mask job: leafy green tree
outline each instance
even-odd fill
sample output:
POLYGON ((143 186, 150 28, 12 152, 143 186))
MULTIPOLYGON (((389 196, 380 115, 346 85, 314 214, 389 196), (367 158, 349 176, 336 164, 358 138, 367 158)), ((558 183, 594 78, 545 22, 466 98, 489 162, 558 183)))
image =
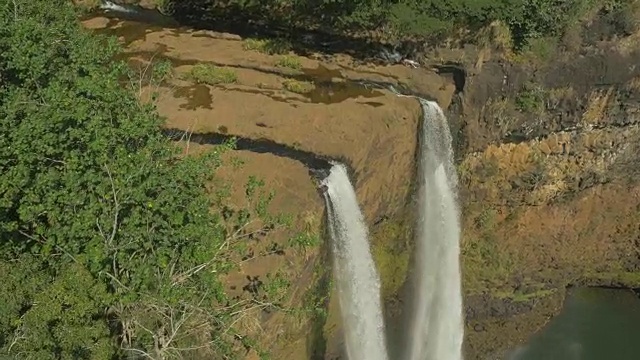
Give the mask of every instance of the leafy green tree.
POLYGON ((232 355, 230 317, 239 308, 228 305, 219 276, 233 267, 222 246, 235 237, 220 213, 212 211, 204 186, 220 163, 224 147, 200 157, 179 158, 177 148, 159 131, 162 120, 151 105, 141 105, 133 92, 122 85, 128 71, 123 64, 111 62, 118 49, 114 40, 97 37, 82 29, 70 1, 59 1, 0 0, 0 273, 6 282, 0 293, 0 354, 39 359, 105 359, 127 355, 164 359, 194 349, 194 340, 205 333, 207 349, 217 349, 216 359, 232 355), (206 329, 195 334, 194 329, 206 329))

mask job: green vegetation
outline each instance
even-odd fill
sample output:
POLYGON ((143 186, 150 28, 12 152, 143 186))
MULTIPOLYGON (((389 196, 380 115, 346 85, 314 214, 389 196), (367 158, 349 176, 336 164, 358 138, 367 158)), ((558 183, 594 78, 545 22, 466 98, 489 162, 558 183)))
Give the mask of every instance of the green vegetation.
POLYGON ((291 43, 283 39, 278 38, 270 39, 259 39, 249 38, 244 40, 243 45, 244 50, 252 50, 271 55, 278 54, 286 54, 291 51, 292 47, 291 43))
POLYGON ((489 289, 495 292, 500 290, 506 284, 508 284, 514 269, 514 259, 500 247, 496 233, 496 228, 498 224, 496 217, 496 211, 490 208, 486 208, 475 215, 474 222, 475 231, 469 231, 463 235, 461 250, 463 262, 463 285, 465 292, 473 294, 486 292, 489 289))
POLYGON ((515 104, 517 109, 522 112, 531 113, 541 113, 544 109, 544 103, 547 96, 544 89, 538 85, 530 82, 525 84, 523 88, 517 95, 515 99, 515 104))
POLYGON ((526 302, 535 299, 539 299, 547 297, 552 295, 556 293, 558 289, 540 289, 527 292, 515 291, 511 291, 499 292, 494 295, 498 298, 505 299, 509 299, 515 302, 526 302))
MULTIPOLYGON (((634 31, 639 24, 633 14, 637 14, 638 3, 634 0, 611 0, 604 2, 593 0, 364 0, 303 0, 255 1, 234 0, 224 3, 197 1, 184 2, 173 0, 175 16, 189 16, 201 19, 226 19, 230 22, 240 23, 253 22, 282 28, 283 26, 316 29, 348 35, 368 35, 391 40, 422 39, 439 39, 452 36, 457 37, 462 36, 460 29, 466 28, 472 30, 471 34, 495 21, 503 22, 508 29, 514 45, 518 50, 527 48, 532 39, 556 38, 579 21, 581 17, 597 6, 617 16, 618 27, 627 32, 634 31)), ((246 41, 247 48, 269 53, 285 53, 289 50, 277 51, 262 40, 246 41)))
POLYGON ((411 251, 407 241, 410 237, 409 228, 401 222, 388 221, 379 225, 375 233, 372 234, 372 255, 380 274, 382 298, 387 299, 396 294, 404 283, 408 272, 411 251))
POLYGON ((296 93, 303 94, 308 93, 314 90, 315 86, 314 84, 310 82, 300 81, 292 79, 287 80, 283 81, 283 87, 288 91, 296 93))
MULTIPOLYGON (((259 319, 262 312, 282 309, 289 285, 284 268, 246 286, 248 290, 233 298, 227 295, 223 277, 249 258, 248 251, 274 229, 290 229, 288 218, 266 211, 274 194, 263 191, 264 183, 253 177, 248 179, 241 207, 230 199, 230 184, 221 183, 214 171, 224 165, 222 155, 234 147, 231 142, 198 156, 182 156, 180 149, 161 133, 162 120, 153 107, 138 100, 139 74, 132 74, 124 64, 111 61, 119 50, 115 40, 95 36, 81 28, 71 2, 64 0, 41 1, 0 0, 0 198, 0 329, 0 357, 45 359, 231 359, 251 348, 266 359, 249 326, 242 325, 247 318, 259 319)), ((202 66, 195 72, 201 80, 228 82, 232 76, 214 68, 202 66)), ((161 62, 154 64, 149 81, 160 81, 170 74, 170 66, 161 62)), ((307 232, 291 242, 302 248, 315 243, 307 232)), ((252 257, 275 256, 272 251, 262 251, 252 257)))
POLYGON ((193 66, 187 74, 186 77, 198 83, 202 83, 212 85, 237 83, 238 80, 237 73, 231 69, 224 67, 219 67, 214 65, 201 63, 193 66))
POLYGON ((275 64, 277 67, 290 68, 288 69, 298 70, 302 68, 302 64, 300 58, 296 56, 286 55, 282 55, 284 56, 279 57, 275 64))

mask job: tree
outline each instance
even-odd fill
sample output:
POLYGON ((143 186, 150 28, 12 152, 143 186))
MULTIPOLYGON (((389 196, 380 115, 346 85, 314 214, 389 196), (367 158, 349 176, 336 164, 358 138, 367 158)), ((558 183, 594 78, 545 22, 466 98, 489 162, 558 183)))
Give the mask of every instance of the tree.
POLYGON ((238 307, 229 306, 218 276, 232 267, 221 246, 233 236, 218 212, 212 212, 204 186, 220 163, 221 148, 200 157, 179 158, 177 148, 159 131, 162 120, 151 105, 141 105, 133 92, 122 85, 128 69, 122 64, 111 61, 119 49, 114 40, 96 36, 82 29, 70 1, 0 0, 0 273, 6 282, 0 291, 0 352, 21 358, 54 359, 109 359, 126 355, 163 359, 187 351, 217 348, 216 358, 230 357, 233 334, 227 320, 238 307), (195 328, 206 334, 207 340, 195 350, 195 328))

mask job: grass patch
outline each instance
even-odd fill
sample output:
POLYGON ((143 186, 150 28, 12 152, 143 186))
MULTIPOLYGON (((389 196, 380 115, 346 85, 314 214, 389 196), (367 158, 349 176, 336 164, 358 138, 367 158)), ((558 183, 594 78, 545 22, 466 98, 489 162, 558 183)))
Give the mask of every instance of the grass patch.
POLYGON ((505 23, 500 21, 494 21, 489 25, 481 29, 477 34, 475 40, 480 47, 487 48, 494 48, 504 52, 507 56, 513 52, 513 45, 514 47, 511 31, 505 23))
POLYGON ((243 50, 254 51, 271 55, 280 54, 285 54, 291 51, 292 47, 291 43, 286 40, 277 38, 273 39, 258 39, 248 38, 243 41, 243 50))
POLYGON ((505 299, 509 299, 515 302, 524 302, 535 299, 539 299, 547 297, 554 294, 558 290, 554 289, 541 289, 536 291, 528 292, 500 292, 496 294, 497 298, 505 299))
POLYGON ((608 109, 609 102, 615 95, 613 86, 606 90, 596 90, 591 92, 589 96, 586 108, 582 115, 582 121, 588 124, 593 124, 598 123, 602 119, 606 118, 606 113, 608 109))
POLYGON ((310 92, 315 88, 314 84, 310 82, 301 81, 291 79, 283 81, 283 85, 284 89, 291 92, 302 94, 310 92))
POLYGON ((548 109, 554 109, 560 106, 563 102, 577 97, 575 90, 571 87, 562 87, 550 89, 547 93, 547 105, 548 109))
POLYGON ((514 267, 514 261, 497 245, 497 240, 493 234, 485 234, 475 237, 466 237, 463 241, 461 252, 463 264, 463 285, 467 293, 484 293, 488 291, 496 291, 502 286, 508 283, 508 281, 514 267))
POLYGON ((558 39, 551 37, 547 37, 543 38, 534 39, 530 40, 525 49, 525 53, 529 54, 529 57, 544 62, 549 60, 556 54, 556 50, 558 45, 558 39))
POLYGON ((625 89, 629 91, 640 91, 640 76, 636 76, 627 83, 625 85, 625 89))
POLYGON ((497 212, 493 209, 485 209, 472 216, 473 220, 473 227, 464 233, 461 246, 461 255, 463 271, 463 285, 465 292, 473 294, 480 293, 491 293, 498 294, 510 278, 515 266, 515 261, 508 253, 503 250, 499 244, 496 229, 500 223, 497 218, 497 212))
POLYGON ((186 75, 187 78, 196 82, 210 85, 223 84, 228 84, 237 83, 238 79, 237 74, 231 69, 208 64, 196 64, 186 75))
POLYGON ((622 271, 610 271, 602 272, 590 271, 586 272, 585 276, 586 278, 603 282, 612 282, 612 281, 620 283, 627 287, 632 288, 636 288, 640 287, 640 272, 632 272, 626 271, 620 270, 622 271))
POLYGON ((328 307, 332 286, 331 268, 326 266, 327 257, 323 256, 317 260, 314 269, 313 282, 313 286, 307 290, 302 301, 302 307, 296 311, 302 323, 308 330, 307 339, 311 345, 311 358, 318 358, 326 352, 326 339, 323 331, 329 315, 328 311, 328 307))
POLYGON ((298 70, 302 68, 302 64, 300 58, 296 56, 287 55, 283 55, 285 56, 281 56, 276 62, 275 65, 278 67, 288 68, 291 69, 298 70))

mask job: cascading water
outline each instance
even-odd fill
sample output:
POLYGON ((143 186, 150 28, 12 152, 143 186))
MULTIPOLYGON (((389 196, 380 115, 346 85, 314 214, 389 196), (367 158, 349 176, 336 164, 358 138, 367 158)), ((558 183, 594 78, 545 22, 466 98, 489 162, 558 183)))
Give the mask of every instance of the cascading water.
POLYGON ((387 355, 380 295, 380 281, 369 248, 368 231, 358 204, 355 192, 351 184, 345 167, 341 164, 334 164, 330 171, 329 176, 322 181, 322 185, 326 190, 324 194, 328 215, 328 223, 332 244, 335 276, 340 306, 344 325, 347 355, 349 360, 387 360, 387 355))
POLYGON ((460 224, 456 193, 457 185, 457 176, 453 161, 452 139, 445 115, 436 103, 419 98, 423 111, 423 122, 420 142, 419 185, 419 213, 416 233, 417 237, 412 282, 412 307, 409 311, 407 341, 403 358, 407 360, 462 360, 463 327, 461 284, 459 257, 460 224))
POLYGON ((136 11, 132 9, 118 4, 116 4, 110 1, 103 1, 99 6, 100 9, 108 11, 111 11, 123 13, 133 13, 136 11))

